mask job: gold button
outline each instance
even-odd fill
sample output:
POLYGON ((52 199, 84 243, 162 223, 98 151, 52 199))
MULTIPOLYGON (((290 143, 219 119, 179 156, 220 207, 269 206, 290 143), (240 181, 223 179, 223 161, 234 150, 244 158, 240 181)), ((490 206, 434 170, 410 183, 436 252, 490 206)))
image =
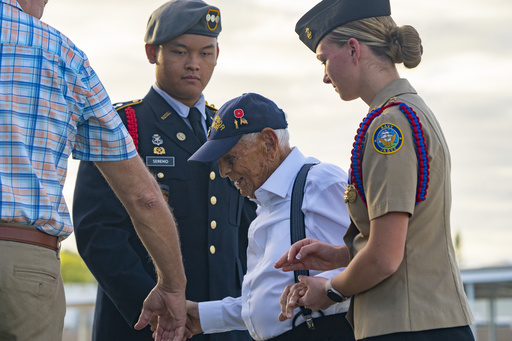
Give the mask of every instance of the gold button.
POLYGON ((158 178, 162 179, 164 176, 165 175, 161 172, 160 171, 157 175, 158 178))
POLYGON ((217 224, 215 220, 212 220, 211 223, 211 229, 215 229, 217 226, 217 224))
POLYGON ((215 205, 217 202, 217 198, 214 196, 212 196, 210 200, 212 205, 215 205))
POLYGON ((214 171, 213 170, 210 174, 210 179, 213 180, 216 178, 216 175, 214 171))
POLYGON ((211 245, 210 248, 210 252, 211 254, 215 254, 216 251, 215 246, 211 245))

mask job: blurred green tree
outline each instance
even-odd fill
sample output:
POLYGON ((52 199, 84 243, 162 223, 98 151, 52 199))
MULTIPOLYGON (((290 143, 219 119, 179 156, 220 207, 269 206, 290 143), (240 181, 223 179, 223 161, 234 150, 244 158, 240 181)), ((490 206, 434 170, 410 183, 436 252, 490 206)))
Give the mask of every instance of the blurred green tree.
POLYGON ((62 276, 64 283, 92 283, 96 282, 95 278, 89 270, 84 262, 81 257, 77 253, 65 250, 67 251, 61 251, 61 270, 62 276))
POLYGON ((456 254, 456 258, 459 266, 459 268, 464 268, 465 264, 463 256, 463 246, 462 233, 459 231, 457 231, 454 238, 454 245, 456 254))

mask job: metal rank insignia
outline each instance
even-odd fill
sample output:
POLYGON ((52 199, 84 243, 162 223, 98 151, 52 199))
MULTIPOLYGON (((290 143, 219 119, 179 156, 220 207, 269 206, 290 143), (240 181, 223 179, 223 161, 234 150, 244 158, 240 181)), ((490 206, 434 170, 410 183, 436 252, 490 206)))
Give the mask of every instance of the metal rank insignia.
POLYGON ((157 146, 161 146, 159 145, 163 144, 163 140, 159 134, 153 134, 152 139, 152 143, 157 146))
POLYGON ((357 193, 354 185, 353 184, 349 184, 346 188, 345 190, 344 197, 344 202, 347 203, 354 203, 357 197, 357 193))
POLYGON ((154 147, 154 154, 157 155, 163 155, 165 154, 165 150, 163 147, 159 147, 163 144, 163 140, 162 137, 158 134, 153 134, 152 137, 152 143, 157 147, 154 147))

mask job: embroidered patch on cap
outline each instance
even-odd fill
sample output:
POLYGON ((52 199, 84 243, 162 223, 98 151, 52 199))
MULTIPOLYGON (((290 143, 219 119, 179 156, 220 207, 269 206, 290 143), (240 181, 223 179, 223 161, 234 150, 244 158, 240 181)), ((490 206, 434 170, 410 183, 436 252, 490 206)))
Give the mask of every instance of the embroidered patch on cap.
POLYGON ((403 143, 403 135, 399 127, 393 124, 389 123, 384 123, 377 128, 374 133, 372 138, 374 147, 376 151, 382 154, 391 154, 397 152, 402 147, 403 143))
POLYGON ((224 124, 219 116, 215 116, 213 120, 212 126, 216 131, 225 129, 225 125, 224 124))

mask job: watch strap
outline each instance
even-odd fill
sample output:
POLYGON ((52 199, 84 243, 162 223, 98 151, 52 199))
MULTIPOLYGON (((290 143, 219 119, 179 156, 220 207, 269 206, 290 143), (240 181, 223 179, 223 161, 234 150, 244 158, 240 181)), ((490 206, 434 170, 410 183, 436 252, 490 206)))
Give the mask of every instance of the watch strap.
POLYGON ((328 279, 330 280, 326 281, 325 288, 326 295, 332 300, 336 302, 341 302, 345 301, 350 298, 344 295, 333 287, 332 284, 332 279, 328 279), (338 296, 340 300, 338 300, 336 296, 338 296))

